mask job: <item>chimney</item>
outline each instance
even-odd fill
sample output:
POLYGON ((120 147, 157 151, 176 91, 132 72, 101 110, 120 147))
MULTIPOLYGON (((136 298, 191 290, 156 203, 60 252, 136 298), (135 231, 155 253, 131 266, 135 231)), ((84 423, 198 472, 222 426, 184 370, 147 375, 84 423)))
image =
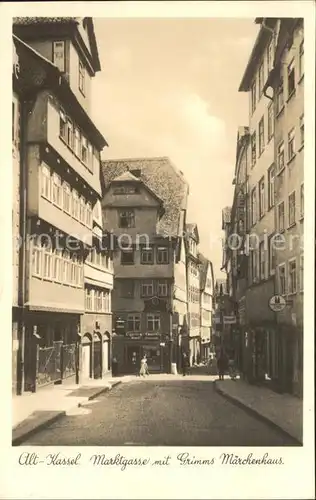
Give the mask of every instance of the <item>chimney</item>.
POLYGON ((142 177, 141 176, 141 169, 132 169, 131 168, 130 173, 133 175, 138 178, 142 177))

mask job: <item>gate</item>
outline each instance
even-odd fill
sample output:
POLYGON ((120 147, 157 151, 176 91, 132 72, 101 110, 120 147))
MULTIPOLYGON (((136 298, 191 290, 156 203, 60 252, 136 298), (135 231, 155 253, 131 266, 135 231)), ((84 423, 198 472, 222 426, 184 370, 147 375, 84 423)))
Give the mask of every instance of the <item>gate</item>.
POLYGON ((61 362, 62 342, 58 341, 53 343, 53 346, 49 347, 41 347, 37 346, 37 361, 36 380, 36 384, 41 387, 42 386, 60 381, 62 377, 61 362))
POLYGON ((63 345, 62 348, 62 379, 67 378, 76 375, 76 369, 77 353, 76 344, 69 344, 67 345, 63 345))

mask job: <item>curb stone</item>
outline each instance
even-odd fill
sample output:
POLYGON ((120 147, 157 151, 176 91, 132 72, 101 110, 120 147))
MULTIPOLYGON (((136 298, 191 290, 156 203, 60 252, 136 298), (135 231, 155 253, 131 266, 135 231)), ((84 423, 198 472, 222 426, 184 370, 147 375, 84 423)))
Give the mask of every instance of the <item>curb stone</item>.
POLYGON ((27 439, 36 433, 60 419, 62 417, 66 415, 66 411, 57 411, 59 412, 55 412, 55 414, 39 424, 30 429, 19 434, 17 430, 13 428, 12 434, 17 433, 16 437, 12 437, 12 446, 18 446, 24 442, 27 439))
POLYGON ((249 406, 242 402, 238 399, 228 394, 221 389, 217 387, 216 381, 213 382, 215 391, 223 397, 225 398, 235 405, 247 412, 251 415, 272 427, 280 432, 285 436, 293 441, 293 446, 303 446, 302 442, 295 437, 276 423, 267 417, 263 415, 255 409, 249 406))
MULTIPOLYGON (((48 418, 44 421, 30 429, 19 434, 16 428, 12 430, 12 434, 17 433, 16 437, 12 437, 12 446, 19 446, 30 437, 40 431, 47 427, 61 418, 67 415, 67 410, 65 410, 54 412, 55 414, 48 418)), ((95 392, 95 393, 88 397, 88 402, 96 398, 100 395, 109 391, 113 388, 122 383, 122 380, 117 380, 105 387, 95 392)), ((79 407, 79 408, 83 406, 83 402, 76 404, 73 408, 79 407)))

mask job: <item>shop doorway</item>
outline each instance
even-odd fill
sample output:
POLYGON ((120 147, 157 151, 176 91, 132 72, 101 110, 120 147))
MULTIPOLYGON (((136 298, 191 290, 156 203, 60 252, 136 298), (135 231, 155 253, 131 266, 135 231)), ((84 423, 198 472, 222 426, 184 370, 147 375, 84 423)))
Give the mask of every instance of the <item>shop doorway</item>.
POLYGON ((140 346, 130 345, 132 346, 127 346, 126 355, 127 372, 135 374, 140 370, 140 362, 142 354, 141 352, 141 348, 140 346))

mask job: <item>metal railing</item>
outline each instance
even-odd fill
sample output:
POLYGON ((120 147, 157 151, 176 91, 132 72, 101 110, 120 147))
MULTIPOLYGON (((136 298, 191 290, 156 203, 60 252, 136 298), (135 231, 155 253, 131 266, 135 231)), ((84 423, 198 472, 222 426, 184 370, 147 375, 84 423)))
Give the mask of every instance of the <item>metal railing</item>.
POLYGON ((74 344, 62 345, 62 378, 67 378, 72 376, 76 374, 76 368, 77 364, 76 362, 77 354, 77 350, 75 342, 74 344))
POLYGON ((61 354, 62 342, 54 342, 53 346, 47 347, 43 347, 37 346, 37 360, 36 381, 37 386, 41 386, 61 380, 62 373, 61 370, 61 354))

